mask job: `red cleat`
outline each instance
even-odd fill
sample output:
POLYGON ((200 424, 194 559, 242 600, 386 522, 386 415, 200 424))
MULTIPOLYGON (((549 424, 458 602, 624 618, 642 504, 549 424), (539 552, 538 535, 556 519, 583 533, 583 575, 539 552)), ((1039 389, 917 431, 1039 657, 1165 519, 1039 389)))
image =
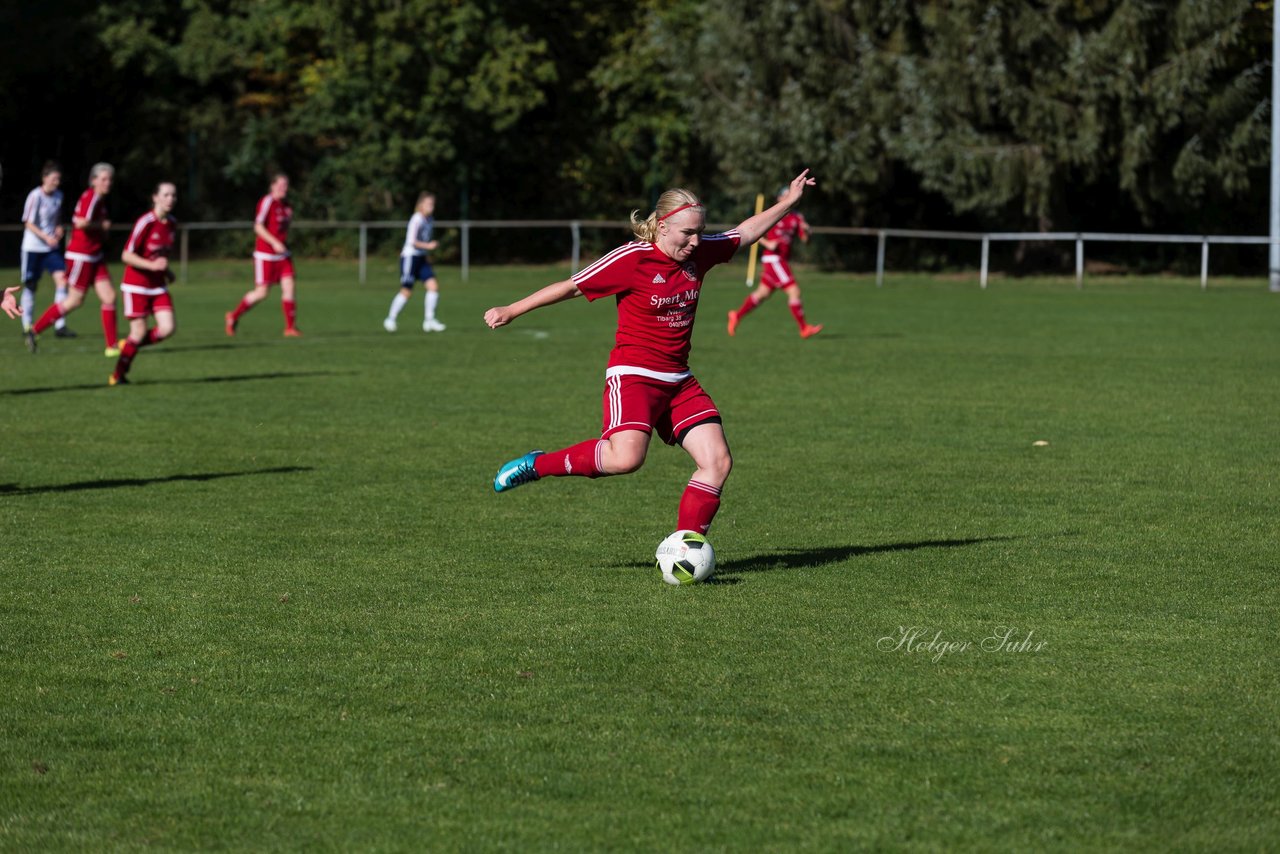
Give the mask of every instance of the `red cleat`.
POLYGON ((804 328, 800 332, 801 338, 808 338, 813 336, 822 331, 824 325, 810 325, 806 324, 804 328))
POLYGON ((285 337, 302 337, 301 331, 295 328, 286 328, 283 333, 285 337))
POLYGON ((739 322, 739 315, 737 311, 732 310, 728 312, 728 320, 727 331, 729 336, 734 336, 739 322))
POLYGON ((237 320, 232 312, 225 315, 225 330, 227 336, 233 336, 236 334, 237 320))

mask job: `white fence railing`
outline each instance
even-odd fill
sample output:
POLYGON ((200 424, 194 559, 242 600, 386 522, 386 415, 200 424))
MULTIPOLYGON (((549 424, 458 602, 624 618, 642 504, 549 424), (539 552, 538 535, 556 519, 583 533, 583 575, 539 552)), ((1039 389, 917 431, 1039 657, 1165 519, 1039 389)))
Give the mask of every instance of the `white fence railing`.
MULTIPOLYGON (((889 239, 943 240, 981 243, 979 283, 984 290, 988 285, 990 269, 990 247, 992 242, 1075 242, 1075 286, 1083 287, 1086 243, 1149 243, 1199 245, 1201 249, 1201 289, 1208 288, 1210 245, 1268 245, 1273 241, 1265 236, 1142 234, 1084 232, 969 232, 906 229, 817 226, 812 229, 813 234, 876 238, 876 286, 882 286, 885 272, 886 244, 889 239)), ((629 222, 608 220, 436 220, 436 229, 453 229, 459 232, 461 277, 464 282, 469 278, 472 231, 476 229, 567 229, 570 234, 570 254, 573 273, 580 269, 583 228, 615 230, 629 234, 629 222)), ((380 220, 376 221, 297 221, 291 227, 300 230, 350 230, 356 232, 359 281, 363 285, 367 278, 369 231, 406 229, 406 221, 380 220)), ((181 280, 186 281, 190 255, 189 235, 194 231, 252 231, 253 223, 249 221, 189 222, 179 224, 179 263, 181 280)), ((22 225, 0 225, 0 232, 21 232, 22 225)), ((721 230, 733 226, 725 223, 708 224, 708 230, 721 230)), ((118 224, 113 230, 124 230, 118 224)))

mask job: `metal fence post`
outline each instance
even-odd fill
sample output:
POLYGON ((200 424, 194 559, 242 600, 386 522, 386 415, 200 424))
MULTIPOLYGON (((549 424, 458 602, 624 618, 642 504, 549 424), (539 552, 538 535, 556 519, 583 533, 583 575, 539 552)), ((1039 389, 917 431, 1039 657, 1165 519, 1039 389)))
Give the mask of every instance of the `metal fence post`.
POLYGON ((887 235, 885 230, 882 229, 878 231, 877 240, 876 282, 876 287, 881 287, 883 283, 885 260, 885 248, 887 235))
POLYGON ((984 236, 982 240, 981 257, 980 288, 986 289, 988 282, 989 252, 990 241, 988 237, 984 236))
POLYGON ((1209 243, 1206 238, 1202 243, 1201 274, 1201 286, 1202 290, 1207 289, 1207 283, 1209 259, 1209 243))
POLYGON ((469 278, 469 240, 470 222, 464 220, 461 224, 460 228, 461 234, 461 281, 466 282, 469 278))
POLYGON ((181 281, 184 285, 188 283, 189 251, 189 229, 185 227, 181 227, 180 250, 180 273, 181 281))
POLYGON ((572 255, 571 274, 576 274, 579 270, 581 243, 581 223, 577 220, 573 220, 570 225, 572 237, 572 255))
POLYGON ((1077 236, 1076 243, 1076 288, 1082 288, 1084 271, 1084 242, 1082 237, 1077 236))
POLYGON ((367 223, 361 222, 359 228, 359 283, 362 285, 366 283, 367 255, 367 223))

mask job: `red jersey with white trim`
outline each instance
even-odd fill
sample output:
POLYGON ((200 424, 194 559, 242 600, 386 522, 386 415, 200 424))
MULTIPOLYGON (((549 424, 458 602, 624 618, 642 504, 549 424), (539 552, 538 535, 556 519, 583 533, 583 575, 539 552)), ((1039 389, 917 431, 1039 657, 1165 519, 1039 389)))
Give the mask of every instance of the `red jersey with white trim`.
POLYGON ((704 236, 688 260, 682 263, 675 261, 649 242, 633 242, 617 248, 571 278, 574 284, 590 300, 612 295, 616 297, 618 316, 616 342, 609 359, 609 367, 624 366, 665 373, 687 372, 693 324, 704 276, 713 266, 730 260, 741 240, 736 229, 721 234, 704 236))
POLYGON ((66 252, 69 258, 83 256, 80 260, 100 260, 106 234, 101 224, 109 218, 104 197, 91 188, 87 188, 80 197, 74 209, 73 216, 90 221, 91 225, 87 228, 74 228, 66 252))
MULTIPOLYGON (((269 233, 283 244, 287 244, 288 232, 292 218, 292 208, 283 200, 276 200, 268 193, 258 204, 254 223, 264 225, 269 233)), ((288 248, 282 253, 278 253, 271 244, 259 236, 256 241, 254 257, 266 260, 281 260, 289 256, 288 248)))
MULTIPOLYGON (((158 219, 153 211, 149 211, 137 220, 124 249, 150 261, 169 255, 173 246, 177 223, 171 215, 158 219)), ((168 271, 151 271, 127 265, 122 280, 122 288, 166 289, 168 283, 168 271)))
POLYGON ((802 215, 794 211, 788 213, 771 228, 764 238, 778 243, 774 250, 763 249, 763 254, 772 254, 780 256, 784 261, 789 260, 792 249, 793 243, 803 233, 807 233, 809 227, 802 215))

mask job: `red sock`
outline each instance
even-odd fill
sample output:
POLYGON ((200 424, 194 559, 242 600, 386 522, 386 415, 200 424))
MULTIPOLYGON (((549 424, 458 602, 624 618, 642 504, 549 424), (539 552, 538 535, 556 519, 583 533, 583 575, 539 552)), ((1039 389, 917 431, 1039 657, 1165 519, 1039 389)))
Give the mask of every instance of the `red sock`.
POLYGON ((116 347, 118 343, 117 322, 117 312, 114 304, 108 305, 104 304, 101 309, 101 318, 104 337, 108 348, 116 347))
POLYGON ((758 307, 760 303, 756 299, 754 293, 749 295, 748 295, 740 307, 736 312, 739 318, 743 317, 751 311, 758 307))
POLYGON ((789 308, 801 330, 805 329, 806 323, 802 302, 801 301, 789 302, 789 308))
POLYGON ((127 374, 136 355, 139 345, 135 344, 132 339, 126 338, 121 345, 121 352, 113 374, 117 380, 123 379, 127 374))
POLYGON ((254 304, 248 301, 247 297, 243 299, 233 311, 232 316, 233 320, 238 320, 241 316, 252 308, 254 304))
POLYGON ((292 300, 282 300, 282 309, 284 316, 287 329, 291 330, 296 328, 296 301, 292 300))
POLYGON ((605 440, 596 439, 582 442, 562 450, 546 453, 535 458, 534 466, 540 477, 553 476, 582 476, 590 478, 605 476, 600 463, 600 457, 605 440))
POLYGON ((48 308, 41 316, 32 327, 32 331, 38 335, 65 315, 59 304, 55 303, 48 308))
POLYGON ((709 485, 692 479, 682 495, 678 511, 677 530, 690 530, 706 534, 720 506, 721 489, 709 485))
POLYGON ((162 340, 158 334, 156 328, 153 327, 148 330, 146 335, 142 341, 138 346, 147 346, 155 344, 162 340))

